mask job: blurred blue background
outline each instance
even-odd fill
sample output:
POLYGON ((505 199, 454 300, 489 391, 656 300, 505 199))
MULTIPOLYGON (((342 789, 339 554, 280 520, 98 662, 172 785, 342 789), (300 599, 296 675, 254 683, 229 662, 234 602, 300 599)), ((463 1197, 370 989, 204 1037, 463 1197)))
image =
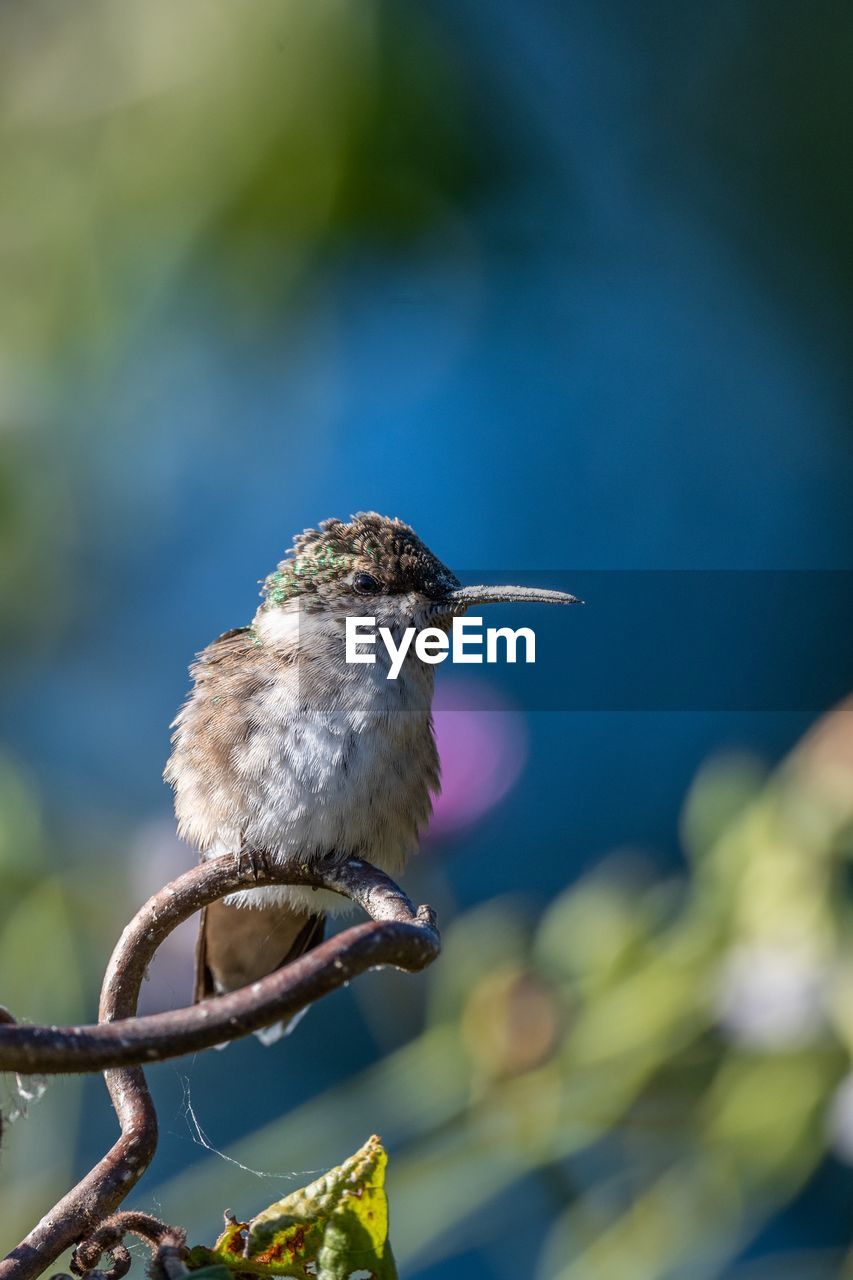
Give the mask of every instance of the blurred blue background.
MULTIPOLYGON (((170 798, 160 778, 190 658, 218 632, 250 620, 262 579, 302 527, 367 508, 403 517, 449 565, 572 580, 572 570, 851 569, 853 457, 848 321, 853 283, 853 184, 848 153, 853 15, 840 3, 519 3, 247 2, 224 10, 209 0, 64 6, 40 0, 0 10, 3 298, 0 302, 0 518, 6 819, 3 873, 18 904, 27 871, 57 877, 66 952, 20 951, 42 916, 20 924, 4 1003, 32 1020, 91 1016, 103 959, 133 906, 192 858, 173 838, 170 798)), ((483 802, 446 808, 406 886, 438 907, 444 923, 498 895, 521 895, 532 915, 612 850, 629 848, 663 878, 681 869, 681 801, 707 758, 733 748, 775 764, 821 711, 526 711, 517 674, 483 669, 504 753, 497 774, 472 771, 483 802)), ((194 1143, 186 1099, 218 1148, 348 1081, 420 1032, 429 980, 386 977, 328 1000, 275 1052, 250 1043, 152 1071, 164 1141, 136 1202, 151 1207, 189 1166, 211 1168, 223 1201, 195 1220, 209 1234, 231 1196, 231 1168, 194 1143)), ((746 1229, 726 1260, 647 1272, 651 1276, 721 1275, 755 1260, 846 1245, 852 1177, 832 1155, 765 1222, 746 1229)), ((75 1086, 57 1083, 14 1133, 0 1178, 20 1147, 7 1246, 45 1209, 57 1181, 85 1170, 114 1132, 99 1081, 85 1082, 62 1166, 46 1170, 23 1132, 68 1114, 75 1086)), ((403 1274, 451 1279, 518 1275, 517 1256, 500 1245, 509 1191, 486 1198, 440 1245, 412 1244, 403 1274)), ((511 1210, 542 1234, 570 1193, 518 1173, 511 1210)), ((189 938, 175 944, 152 979, 149 1008, 189 998, 189 938)), ((257 1181, 239 1193, 246 1213, 287 1188, 257 1181)), ((455 736, 453 679, 444 694, 445 770, 455 736)), ((316 1167, 349 1154, 332 1135, 317 1146, 316 1167)), ((626 609, 619 642, 630 651, 637 619, 626 609)), ((563 615, 546 633, 557 644, 576 622, 563 615)), ((611 643, 599 663, 620 661, 611 643)))

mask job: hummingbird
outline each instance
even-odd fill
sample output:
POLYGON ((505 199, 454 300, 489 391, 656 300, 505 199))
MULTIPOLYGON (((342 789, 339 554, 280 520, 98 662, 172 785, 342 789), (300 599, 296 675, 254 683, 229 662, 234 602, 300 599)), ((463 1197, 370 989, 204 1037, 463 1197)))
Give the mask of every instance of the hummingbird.
MULTIPOLYGON (((192 689, 173 723, 172 750, 164 776, 173 789, 179 834, 204 858, 261 851, 285 864, 303 865, 346 856, 360 857, 395 877, 418 846, 439 789, 439 765, 432 720, 434 667, 409 648, 396 680, 387 679, 390 656, 377 644, 375 662, 345 662, 346 617, 370 615, 399 642, 407 627, 444 629, 473 605, 510 601, 573 604, 578 598, 563 592, 511 586, 463 586, 405 522, 371 512, 357 514, 348 522, 332 518, 298 535, 279 566, 262 582, 262 600, 251 624, 225 632, 200 652, 190 669, 192 689)), ((201 916, 196 959, 195 1000, 251 984, 306 952, 323 940, 326 915, 347 909, 346 899, 326 890, 279 886, 243 890, 206 908, 201 916)), ((277 1038, 281 1027, 259 1033, 267 1041, 277 1038)))

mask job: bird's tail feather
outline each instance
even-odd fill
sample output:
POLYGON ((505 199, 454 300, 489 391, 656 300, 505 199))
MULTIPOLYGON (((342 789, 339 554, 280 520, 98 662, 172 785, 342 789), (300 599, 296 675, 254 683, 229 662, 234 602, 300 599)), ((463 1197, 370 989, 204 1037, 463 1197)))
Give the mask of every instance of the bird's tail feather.
MULTIPOLYGON (((209 996, 233 990, 259 980, 318 945, 324 938, 325 915, 300 912, 285 904, 264 905, 257 907, 235 907, 218 900, 202 911, 197 945, 194 998, 196 1002, 209 996)), ((272 1043, 294 1025, 294 1018, 257 1033, 264 1043, 272 1043)))

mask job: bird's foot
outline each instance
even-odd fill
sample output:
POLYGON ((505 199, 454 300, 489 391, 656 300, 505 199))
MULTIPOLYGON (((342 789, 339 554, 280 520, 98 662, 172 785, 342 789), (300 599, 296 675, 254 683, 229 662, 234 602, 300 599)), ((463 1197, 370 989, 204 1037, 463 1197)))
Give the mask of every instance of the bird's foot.
POLYGON ((237 855, 237 866, 241 875, 249 873, 256 882, 268 868, 267 855, 263 851, 252 848, 242 848, 237 855))

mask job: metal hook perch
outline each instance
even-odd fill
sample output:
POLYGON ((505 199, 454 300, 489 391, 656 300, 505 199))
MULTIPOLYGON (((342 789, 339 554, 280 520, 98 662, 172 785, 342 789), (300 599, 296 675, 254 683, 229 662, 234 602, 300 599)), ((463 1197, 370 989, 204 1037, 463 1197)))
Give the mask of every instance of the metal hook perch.
POLYGON ((112 1214, 149 1166, 157 1145, 157 1118, 140 1063, 167 1059, 246 1035, 304 1007, 375 965, 386 964, 415 972, 438 956, 440 941, 432 910, 423 906, 416 911, 402 890, 386 875, 361 859, 337 859, 321 871, 280 865, 259 854, 250 865, 228 854, 197 866, 168 885, 146 903, 124 931, 112 955, 103 983, 98 1026, 65 1028, 0 1025, 0 1069, 45 1073, 86 1072, 106 1068, 106 1082, 121 1128, 121 1137, 98 1163, 0 1264, 0 1280, 34 1280, 68 1248, 112 1214), (141 1018, 134 1017, 143 976, 157 949, 174 928, 204 906, 242 888, 293 883, 329 889, 354 899, 373 920, 350 928, 284 968, 247 987, 187 1008, 141 1018))

